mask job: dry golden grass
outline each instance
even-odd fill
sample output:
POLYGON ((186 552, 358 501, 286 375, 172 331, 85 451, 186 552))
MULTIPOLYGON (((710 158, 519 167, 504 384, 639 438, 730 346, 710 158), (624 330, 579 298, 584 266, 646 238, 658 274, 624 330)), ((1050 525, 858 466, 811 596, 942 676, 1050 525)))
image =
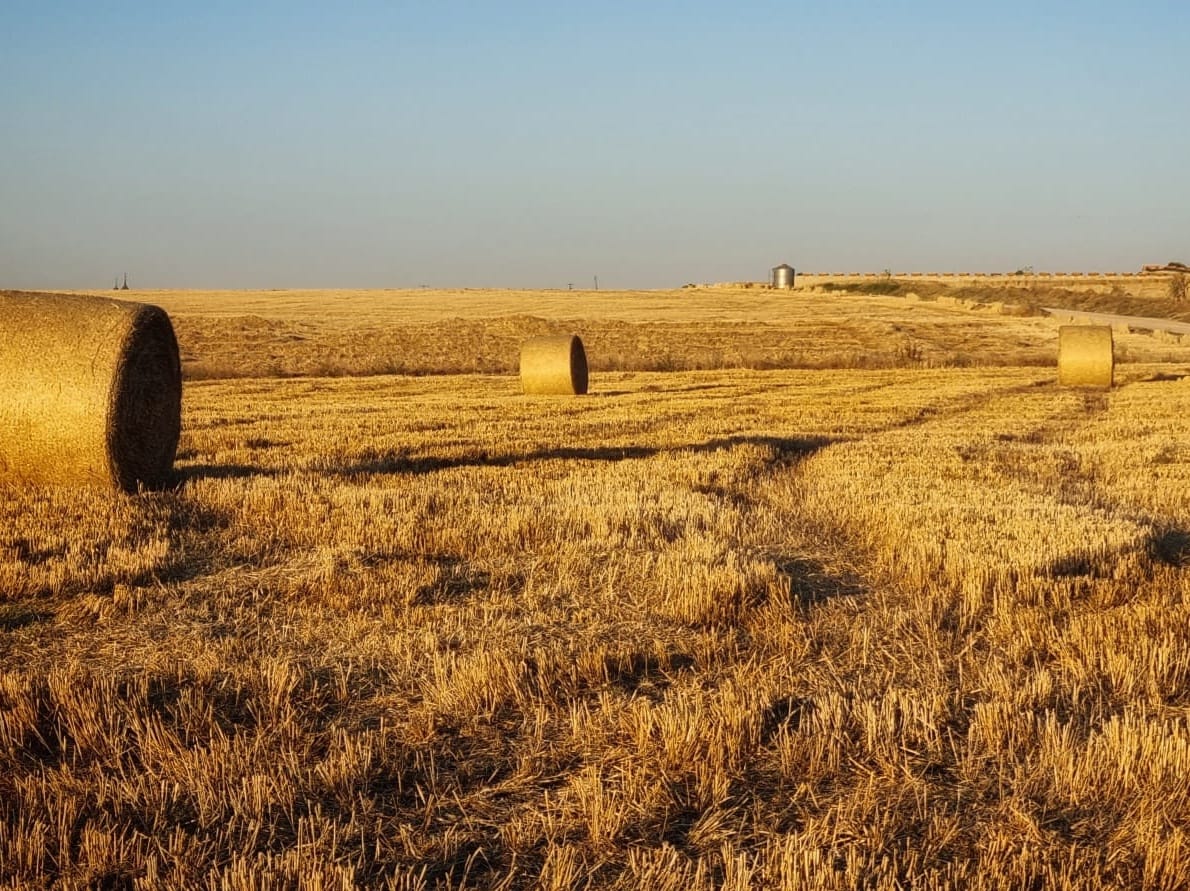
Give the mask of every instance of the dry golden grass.
MULTIPOLYGON (((1003 316, 986 304, 944 305, 933 299, 921 302, 879 295, 697 289, 653 292, 387 291, 172 292, 129 291, 129 298, 159 304, 171 314, 182 348, 183 371, 188 379, 389 374, 516 373, 521 342, 532 337, 578 333, 582 337, 591 371, 668 371, 731 368, 862 368, 1054 365, 1057 329, 1048 318, 1003 316)), ((1139 334, 1119 339, 1119 361, 1149 362, 1190 359, 1190 345, 1159 343, 1151 336, 1139 334)))
MULTIPOLYGON (((188 383, 176 489, 138 497, 0 485, 0 883, 19 887, 760 888, 1183 888, 1190 851, 1190 451, 1185 444, 1190 364, 1121 364, 1112 392, 1084 394, 1055 386, 1055 323, 1004 318, 867 297, 795 323, 836 335, 813 348, 841 355, 878 325, 936 325, 941 352, 972 341, 1010 358, 1049 345, 1049 365, 833 369, 601 372, 583 400, 526 398, 512 373, 201 381, 188 383)), ((683 361, 682 330, 725 337, 707 298, 691 318, 631 318, 683 361)), ((574 318, 598 321, 592 300, 574 318)))

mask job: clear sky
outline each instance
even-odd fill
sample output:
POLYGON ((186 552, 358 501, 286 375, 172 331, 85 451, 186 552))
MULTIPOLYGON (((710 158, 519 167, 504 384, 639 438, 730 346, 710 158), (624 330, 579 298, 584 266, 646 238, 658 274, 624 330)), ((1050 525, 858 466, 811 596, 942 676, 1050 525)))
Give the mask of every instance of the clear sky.
POLYGON ((419 2, 415 3, 83 2, 3 0, 0 9, 0 287, 105 288, 126 271, 133 287, 586 287, 674 287, 690 281, 761 279, 780 261, 808 271, 1134 270, 1144 262, 1190 261, 1190 3, 1178 2, 682 2, 419 2))

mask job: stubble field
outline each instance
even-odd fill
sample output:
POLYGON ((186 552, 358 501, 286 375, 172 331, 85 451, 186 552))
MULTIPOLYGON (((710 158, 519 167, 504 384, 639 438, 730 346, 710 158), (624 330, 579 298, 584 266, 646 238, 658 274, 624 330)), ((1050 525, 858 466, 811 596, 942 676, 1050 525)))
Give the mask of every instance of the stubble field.
POLYGON ((135 496, 0 484, 0 883, 15 887, 176 888, 1140 888, 1184 888, 1190 848, 1190 345, 1126 333, 1117 339, 1118 388, 1104 394, 1055 387, 1055 322, 897 297, 697 291, 664 293, 136 294, 173 314, 188 376, 176 487, 135 496), (594 369, 589 397, 522 397, 514 372, 521 337, 555 331, 582 333, 594 369))

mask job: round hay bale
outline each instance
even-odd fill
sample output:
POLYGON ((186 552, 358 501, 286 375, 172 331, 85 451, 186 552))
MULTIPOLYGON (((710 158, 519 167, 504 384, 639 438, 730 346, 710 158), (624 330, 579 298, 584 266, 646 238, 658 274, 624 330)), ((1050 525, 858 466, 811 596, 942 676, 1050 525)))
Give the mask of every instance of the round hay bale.
POLYGON ((1058 383, 1063 386, 1107 388, 1112 387, 1114 366, 1112 328, 1105 325, 1064 325, 1059 328, 1058 371, 1058 383))
POLYGON ((520 359, 520 371, 523 393, 538 395, 581 395, 588 392, 588 369, 586 355, 581 339, 576 335, 558 335, 532 338, 522 344, 520 359))
POLYGON ((164 486, 170 476, 181 428, 181 372, 178 347, 170 319, 160 307, 96 297, 28 294, 0 294, 0 469, 0 478, 19 482, 112 487, 126 491, 164 486))

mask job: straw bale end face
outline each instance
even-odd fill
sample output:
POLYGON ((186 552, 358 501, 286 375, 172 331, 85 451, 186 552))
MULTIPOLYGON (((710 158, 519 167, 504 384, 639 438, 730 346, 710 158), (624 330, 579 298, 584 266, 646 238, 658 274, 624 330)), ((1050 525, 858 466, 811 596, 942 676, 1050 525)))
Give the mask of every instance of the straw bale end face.
POLYGON ((181 372, 179 351, 172 325, 165 311, 156 306, 142 305, 136 314, 122 351, 125 360, 118 368, 109 406, 108 453, 112 480, 121 489, 132 492, 140 485, 153 489, 164 487, 170 480, 181 429, 181 372))
POLYGON ((0 478, 20 483, 100 486, 128 491, 162 487, 170 481, 181 425, 181 368, 177 343, 169 316, 158 307, 103 298, 40 294, 1 294, 0 307, 0 478))
POLYGON ((535 395, 582 395, 588 392, 588 371, 587 360, 582 340, 576 335, 559 335, 531 338, 522 344, 520 358, 520 371, 523 393, 535 395))
POLYGON ((1100 325, 1064 325, 1059 328, 1058 371, 1058 383, 1062 386, 1097 388, 1107 389, 1112 387, 1114 379, 1113 334, 1110 326, 1100 325))

